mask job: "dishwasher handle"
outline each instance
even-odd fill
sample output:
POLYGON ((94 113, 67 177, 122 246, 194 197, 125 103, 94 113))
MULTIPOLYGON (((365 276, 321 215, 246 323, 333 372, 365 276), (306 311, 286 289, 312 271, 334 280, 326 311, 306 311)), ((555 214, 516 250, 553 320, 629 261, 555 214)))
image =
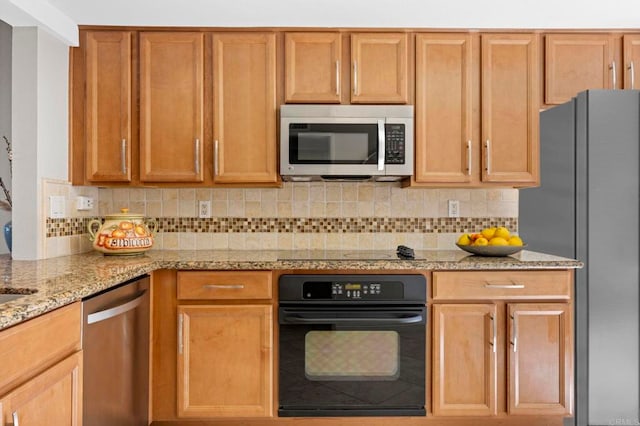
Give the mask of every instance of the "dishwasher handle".
POLYGON ((87 324, 91 324, 103 321, 125 313, 134 309, 140 305, 146 295, 147 290, 143 290, 134 297, 126 302, 110 308, 92 313, 87 316, 87 324))

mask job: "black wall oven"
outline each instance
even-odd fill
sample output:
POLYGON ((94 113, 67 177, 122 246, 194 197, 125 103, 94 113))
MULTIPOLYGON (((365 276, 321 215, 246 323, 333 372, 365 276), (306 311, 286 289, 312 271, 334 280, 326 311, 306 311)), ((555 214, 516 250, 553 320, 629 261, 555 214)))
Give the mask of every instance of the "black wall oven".
POLYGON ((421 275, 282 275, 279 281, 279 416, 425 416, 426 278, 421 275))

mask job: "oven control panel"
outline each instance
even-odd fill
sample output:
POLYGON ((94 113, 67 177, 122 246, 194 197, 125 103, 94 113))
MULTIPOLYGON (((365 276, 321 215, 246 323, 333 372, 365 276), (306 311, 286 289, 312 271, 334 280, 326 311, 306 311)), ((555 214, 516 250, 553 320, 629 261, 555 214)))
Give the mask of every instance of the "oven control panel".
POLYGON ((350 300, 354 301, 359 300, 400 300, 403 296, 403 283, 396 281, 334 281, 330 282, 324 281, 314 281, 312 282, 305 282, 303 286, 303 299, 310 300, 350 300))

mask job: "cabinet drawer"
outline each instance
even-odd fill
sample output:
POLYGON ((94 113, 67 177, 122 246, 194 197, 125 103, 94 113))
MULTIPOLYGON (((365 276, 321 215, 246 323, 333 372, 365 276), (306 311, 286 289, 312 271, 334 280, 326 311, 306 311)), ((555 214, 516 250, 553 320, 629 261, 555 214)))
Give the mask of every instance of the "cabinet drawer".
MULTIPOLYGON (((81 308, 80 303, 75 303, 1 331, 0 339, 0 392, 12 387, 39 372, 80 349, 81 333, 81 308)), ((0 425, 3 421, 0 417, 0 425)))
POLYGON ((484 271, 462 272, 434 272, 432 282, 433 300, 444 300, 513 299, 517 300, 540 299, 570 300, 572 277, 571 271, 565 270, 563 271, 484 271))
POLYGON ((225 300, 232 299, 272 299, 272 275, 270 271, 179 271, 177 278, 178 299, 221 299, 225 300))

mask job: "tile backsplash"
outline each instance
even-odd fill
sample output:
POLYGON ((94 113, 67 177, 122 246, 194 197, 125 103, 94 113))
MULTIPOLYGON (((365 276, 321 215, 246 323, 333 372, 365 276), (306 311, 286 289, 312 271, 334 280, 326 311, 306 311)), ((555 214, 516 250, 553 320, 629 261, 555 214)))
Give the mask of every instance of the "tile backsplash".
POLYGON ((478 230, 486 226, 503 225, 517 230, 518 204, 518 189, 403 189, 396 183, 284 183, 281 188, 251 189, 195 188, 102 188, 49 185, 46 190, 66 193, 69 216, 61 219, 47 218, 46 255, 52 257, 91 250, 86 227, 91 217, 102 217, 126 207, 132 212, 155 218, 159 223, 159 230, 155 237, 154 249, 226 249, 247 250, 270 249, 394 249, 400 243, 419 249, 451 249, 459 233, 478 230), (92 211, 81 212, 75 211, 75 197, 87 194, 98 201, 92 211), (199 201, 211 201, 212 218, 198 218, 199 201), (448 200, 459 200, 461 218, 448 218, 448 200))

